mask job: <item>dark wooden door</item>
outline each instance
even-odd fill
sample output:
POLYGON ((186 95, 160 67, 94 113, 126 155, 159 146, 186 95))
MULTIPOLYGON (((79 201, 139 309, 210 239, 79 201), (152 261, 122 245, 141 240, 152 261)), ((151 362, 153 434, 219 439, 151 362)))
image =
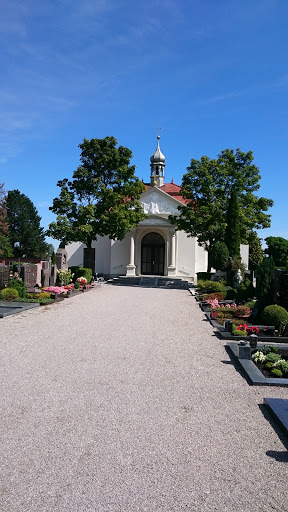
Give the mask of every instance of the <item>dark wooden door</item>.
POLYGON ((142 266, 141 273, 145 275, 164 275, 164 245, 142 245, 142 266))

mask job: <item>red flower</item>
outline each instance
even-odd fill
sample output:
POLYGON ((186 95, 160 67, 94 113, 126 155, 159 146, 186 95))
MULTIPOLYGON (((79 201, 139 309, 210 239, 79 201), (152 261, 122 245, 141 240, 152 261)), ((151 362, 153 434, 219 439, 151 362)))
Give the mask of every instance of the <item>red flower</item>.
POLYGON ((245 331, 249 328, 248 327, 246 324, 242 324, 236 328, 238 329, 236 330, 240 330, 245 331))
POLYGON ((250 327, 249 331, 251 332, 249 333, 257 334, 259 332, 259 328, 256 326, 252 327, 250 327))

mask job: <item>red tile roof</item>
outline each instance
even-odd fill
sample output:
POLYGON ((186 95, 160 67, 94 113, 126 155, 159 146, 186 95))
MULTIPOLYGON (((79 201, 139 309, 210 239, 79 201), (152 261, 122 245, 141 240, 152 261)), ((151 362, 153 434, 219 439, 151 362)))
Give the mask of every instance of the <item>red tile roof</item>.
MULTIPOLYGON (((181 186, 180 186, 176 184, 172 181, 171 183, 166 183, 160 187, 158 188, 177 200, 186 205, 190 202, 190 200, 183 197, 181 193, 181 186)), ((148 190, 153 187, 150 184, 144 183, 146 190, 148 190)))

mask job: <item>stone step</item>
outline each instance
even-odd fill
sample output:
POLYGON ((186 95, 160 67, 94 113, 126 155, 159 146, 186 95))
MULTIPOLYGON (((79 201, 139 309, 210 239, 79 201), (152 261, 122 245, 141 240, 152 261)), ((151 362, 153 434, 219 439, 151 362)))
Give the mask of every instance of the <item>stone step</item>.
POLYGON ((120 276, 114 278, 107 281, 107 283, 119 286, 137 286, 154 288, 156 287, 174 289, 188 289, 191 284, 186 280, 179 278, 171 278, 164 276, 135 276, 135 277, 120 276))

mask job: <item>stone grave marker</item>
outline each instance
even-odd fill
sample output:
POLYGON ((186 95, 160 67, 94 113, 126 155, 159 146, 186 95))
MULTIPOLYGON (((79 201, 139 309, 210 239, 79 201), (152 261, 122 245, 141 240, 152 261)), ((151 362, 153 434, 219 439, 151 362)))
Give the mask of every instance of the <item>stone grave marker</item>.
POLYGON ((36 286, 37 282, 37 272, 38 268, 36 264, 33 264, 25 263, 21 266, 20 275, 22 279, 27 288, 33 288, 36 286))
POLYGON ((0 266, 0 290, 8 286, 8 285, 10 278, 10 273, 9 268, 3 265, 4 266, 0 266))

